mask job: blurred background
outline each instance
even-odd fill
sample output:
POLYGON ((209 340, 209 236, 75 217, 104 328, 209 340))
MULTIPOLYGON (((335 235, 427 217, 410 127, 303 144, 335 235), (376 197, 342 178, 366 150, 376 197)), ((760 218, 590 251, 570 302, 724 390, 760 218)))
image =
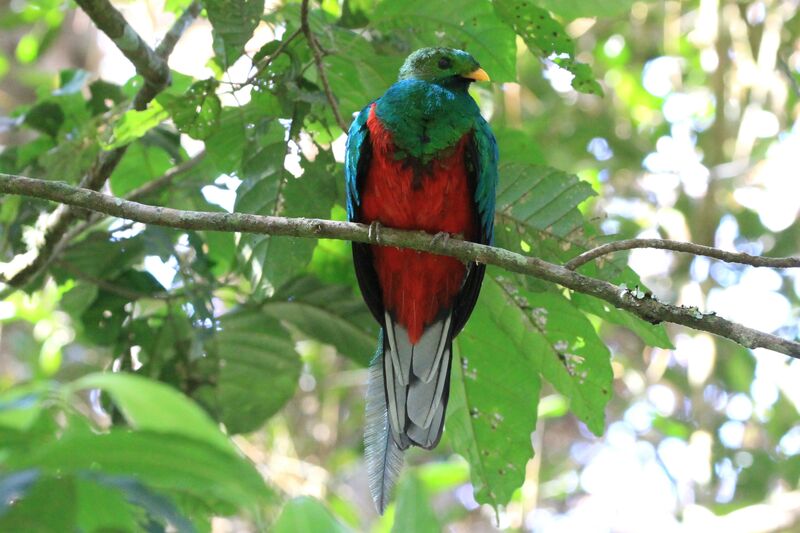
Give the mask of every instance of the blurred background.
MULTIPOLYGON (((551 61, 540 61, 518 41, 518 82, 477 88, 481 108, 497 127, 513 131, 507 142, 524 146, 532 159, 578 175, 599 192, 581 210, 608 235, 668 238, 770 256, 798 255, 800 237, 800 23, 798 0, 635 2, 616 16, 563 20, 576 43, 577 59, 590 65, 605 95, 578 94, 570 85, 572 75, 551 61)), ((566 401, 551 389, 543 388, 538 423, 532 441, 536 454, 528 464, 525 483, 508 506, 497 512, 474 501, 467 463, 452 452, 446 435, 436 451, 407 453, 407 471, 430 498, 440 527, 453 532, 508 530, 544 532, 800 531, 800 416, 800 363, 777 353, 745 349, 707 334, 667 325, 674 349, 650 348, 629 331, 595 322, 613 355, 614 395, 607 408, 605 436, 595 437, 567 411, 566 401)), ((297 391, 287 405, 263 427, 234 440, 273 484, 290 496, 310 495, 323 501, 341 523, 357 531, 387 531, 392 527, 394 507, 382 518, 373 512, 361 456, 365 370, 297 331, 294 337, 303 362, 297 391)), ((14 110, 33 104, 42 90, 51 90, 58 70, 77 67, 111 83, 124 84, 136 73, 131 65, 82 12, 57 0, 11 1, 0 2, 0 148, 30 142, 31 133, 11 127, 14 110)), ((714 312, 750 327, 797 338, 800 273, 733 265, 656 250, 632 251, 627 261, 659 299, 714 312)), ((58 306, 64 288, 50 281, 28 294, 17 292, 0 301, 0 389, 30 379, 69 379, 93 369, 109 368, 119 353, 81 342, 80 326, 58 306)), ((211 26, 201 18, 190 27, 169 60, 172 69, 200 80, 214 75, 211 26)), ((176 18, 160 0, 114 2, 133 27, 153 45, 176 18)), ((189 242, 178 242, 172 251, 143 258, 142 268, 167 288, 193 288, 180 273, 189 242)), ((209 203, 231 211, 238 180, 233 176, 209 177, 194 185, 209 203)), ((245 49, 252 54, 285 31, 281 21, 263 21, 245 49)), ((243 531, 255 528, 245 520, 217 518, 213 531, 243 531)), ((220 93, 223 105, 245 104, 252 96, 248 88, 220 93)), ((252 64, 245 56, 227 72, 231 80, 246 80, 252 64)), ((296 171, 303 146, 302 137, 284 163, 289 171, 296 171)), ((180 145, 190 157, 201 150, 202 144, 183 135, 180 145)), ((347 247, 323 243, 321 252, 347 258, 347 247)), ((10 261, 9 235, 1 234, 0 260, 10 261)), ((335 157, 341 162, 344 136, 331 140, 335 157)), ((341 4, 326 0, 321 8, 341 15, 341 4)))

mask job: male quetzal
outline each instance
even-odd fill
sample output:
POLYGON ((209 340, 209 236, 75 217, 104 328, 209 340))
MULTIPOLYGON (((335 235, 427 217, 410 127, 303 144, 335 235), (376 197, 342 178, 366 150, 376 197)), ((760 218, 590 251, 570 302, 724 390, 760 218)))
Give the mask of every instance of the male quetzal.
MULTIPOLYGON (((467 89, 472 81, 489 81, 488 75, 468 52, 445 48, 423 48, 410 55, 400 70, 399 81, 361 111, 349 129, 345 166, 348 219, 352 221, 395 228, 458 235, 469 241, 489 244, 492 240, 498 153, 495 138, 467 89)), ((353 257, 358 281, 365 302, 382 328, 377 353, 372 363, 368 385, 365 443, 371 493, 381 514, 402 463, 402 451, 411 445, 432 449, 441 437, 448 397, 452 341, 465 324, 477 300, 486 266, 470 264, 449 257, 390 247, 353 243, 353 257)))

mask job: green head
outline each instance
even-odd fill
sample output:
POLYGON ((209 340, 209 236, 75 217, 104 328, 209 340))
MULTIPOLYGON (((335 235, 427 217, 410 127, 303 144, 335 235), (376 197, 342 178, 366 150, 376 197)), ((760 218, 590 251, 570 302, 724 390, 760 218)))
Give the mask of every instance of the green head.
POLYGON ((446 48, 422 48, 409 55, 400 70, 399 80, 412 79, 440 83, 452 80, 462 81, 468 83, 472 81, 489 81, 489 76, 480 66, 478 62, 469 54, 461 50, 446 48))

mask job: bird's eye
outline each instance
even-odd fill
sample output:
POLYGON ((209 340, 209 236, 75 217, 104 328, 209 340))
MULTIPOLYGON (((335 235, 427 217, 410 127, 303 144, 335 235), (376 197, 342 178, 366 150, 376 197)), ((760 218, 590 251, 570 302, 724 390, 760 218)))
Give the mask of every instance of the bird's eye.
POLYGON ((438 67, 443 70, 445 70, 451 68, 452 64, 451 60, 448 58, 444 57, 438 60, 438 67))

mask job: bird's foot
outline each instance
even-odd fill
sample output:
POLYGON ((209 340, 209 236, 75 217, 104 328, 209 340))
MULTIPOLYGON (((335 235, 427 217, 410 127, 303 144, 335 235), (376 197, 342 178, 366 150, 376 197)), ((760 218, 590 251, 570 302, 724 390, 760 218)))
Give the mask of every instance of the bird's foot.
POLYGON ((381 232, 382 226, 379 221, 376 220, 370 223, 368 231, 368 237, 371 243, 381 245, 381 232))
POLYGON ((450 240, 451 236, 448 232, 439 232, 432 237, 430 245, 434 245, 438 244, 445 245, 450 240))

